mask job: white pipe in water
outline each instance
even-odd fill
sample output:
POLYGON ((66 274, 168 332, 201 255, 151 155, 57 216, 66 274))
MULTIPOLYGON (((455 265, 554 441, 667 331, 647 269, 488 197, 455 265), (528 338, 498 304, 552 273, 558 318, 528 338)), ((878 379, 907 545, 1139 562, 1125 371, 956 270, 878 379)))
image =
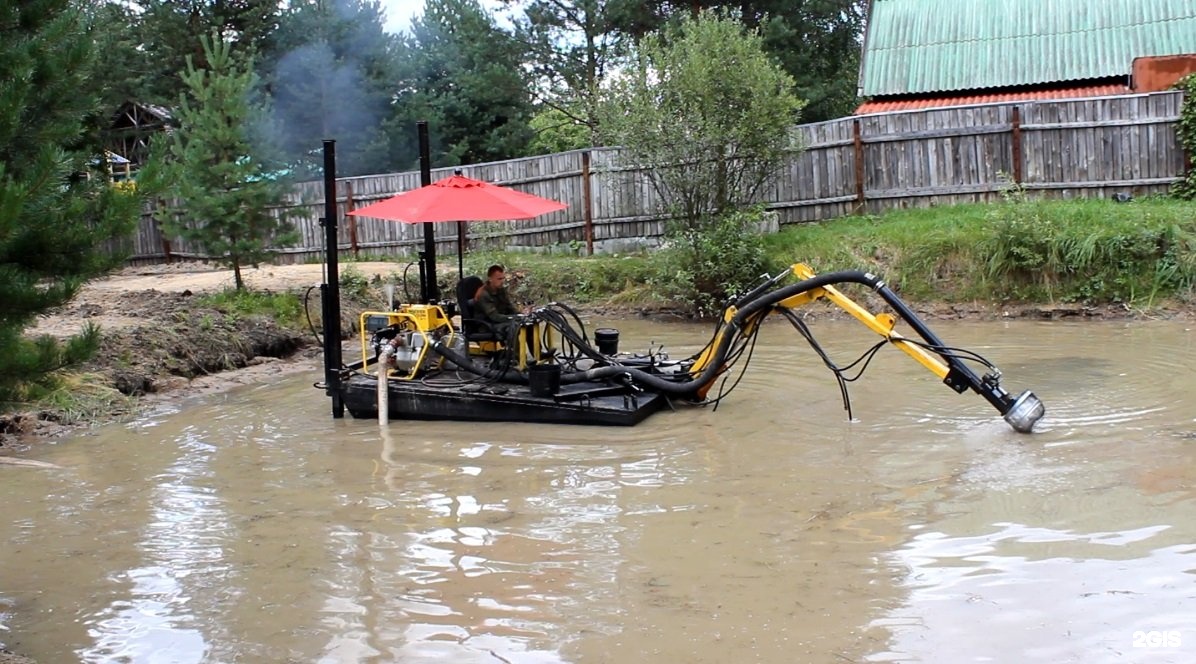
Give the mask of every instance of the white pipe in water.
POLYGON ((382 346, 381 352, 378 357, 378 384, 377 388, 378 422, 380 426, 387 426, 389 415, 388 408, 388 379, 390 358, 393 348, 388 342, 382 346))

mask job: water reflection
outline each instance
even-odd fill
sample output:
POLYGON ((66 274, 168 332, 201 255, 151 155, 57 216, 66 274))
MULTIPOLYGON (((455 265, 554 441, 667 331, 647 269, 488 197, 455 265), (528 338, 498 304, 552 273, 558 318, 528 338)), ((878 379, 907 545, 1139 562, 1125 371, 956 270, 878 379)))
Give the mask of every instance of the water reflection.
POLYGON ((869 661, 965 662, 1004 661, 1067 662, 1191 661, 1191 643, 1184 649, 1182 637, 1193 638, 1192 574, 1196 569, 1196 544, 1167 544, 1169 526, 1150 526, 1130 530, 1085 533, 1005 523, 982 535, 955 538, 940 532, 920 533, 895 556, 907 568, 910 591, 905 607, 874 623, 894 633, 889 650, 870 656, 869 661), (1180 647, 1147 647, 1137 632, 1179 633, 1180 647))
POLYGON ((232 568, 225 555, 224 542, 237 538, 229 529, 230 518, 222 508, 223 500, 212 485, 214 471, 211 465, 218 447, 203 439, 203 433, 190 426, 177 439, 178 453, 173 462, 154 478, 148 493, 149 519, 136 544, 145 564, 114 575, 113 582, 128 585, 128 599, 115 600, 87 621, 94 646, 77 651, 81 661, 95 662, 119 660, 140 661, 201 662, 210 650, 204 633, 192 626, 199 621, 189 608, 192 594, 200 593, 220 595, 234 603, 236 590, 227 584, 232 568))
MULTIPOLYGON (((440 658, 449 661, 484 661, 513 656, 520 661, 561 661, 554 643, 555 626, 563 622, 552 607, 561 604, 578 556, 532 524, 520 529, 529 535, 510 531, 508 524, 522 521, 505 494, 506 484, 496 485, 483 469, 519 462, 520 452, 516 447, 478 441, 460 446, 456 460, 435 459, 418 481, 414 481, 411 454, 400 462, 392 429, 380 429, 382 474, 394 502, 374 507, 381 510, 396 510, 412 521, 413 528, 400 543, 372 537, 367 546, 369 559, 394 564, 393 606, 379 608, 397 624, 407 625, 394 635, 387 654, 403 661, 440 658), (445 486, 467 485, 470 493, 444 492, 445 486)), ((327 650, 328 656, 343 656, 344 638, 340 647, 327 650)))
MULTIPOLYGON (((978 349, 1004 365, 1011 389, 1033 388, 1049 406, 1041 434, 1014 434, 981 398, 953 393, 899 352, 882 353, 852 393, 855 421, 848 422, 834 380, 785 328, 767 329, 744 383, 719 408, 660 413, 632 430, 490 424, 333 421, 306 378, 234 392, 207 404, 36 451, 64 470, 6 472, 0 494, 10 518, 0 522, 0 619, 19 640, 7 643, 44 661, 569 662, 1100 661, 1151 655, 1154 661, 1194 661, 1191 583, 1196 527, 1189 522, 1196 478, 1191 372, 1164 371, 1196 360, 1189 333, 1181 326, 936 325, 949 342, 978 349), (1133 631, 1182 631, 1184 642, 1172 651, 1133 648, 1133 631)), ((709 330, 644 324, 640 330, 682 355, 709 330)), ((836 358, 868 345, 855 327, 814 326, 836 358)), ((647 344, 630 324, 621 326, 627 345, 647 344)))

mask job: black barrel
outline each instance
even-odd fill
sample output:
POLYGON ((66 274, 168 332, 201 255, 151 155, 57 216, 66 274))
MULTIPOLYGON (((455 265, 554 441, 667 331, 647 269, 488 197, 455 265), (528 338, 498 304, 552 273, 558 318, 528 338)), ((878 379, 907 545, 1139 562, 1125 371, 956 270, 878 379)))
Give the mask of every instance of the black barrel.
POLYGON ((595 331, 595 339, 598 351, 605 355, 612 356, 618 354, 618 346, 619 330, 612 328, 600 328, 595 331))
POLYGON ((532 365, 528 369, 528 378, 530 391, 533 397, 550 398, 559 391, 561 379, 561 365, 554 363, 532 365))

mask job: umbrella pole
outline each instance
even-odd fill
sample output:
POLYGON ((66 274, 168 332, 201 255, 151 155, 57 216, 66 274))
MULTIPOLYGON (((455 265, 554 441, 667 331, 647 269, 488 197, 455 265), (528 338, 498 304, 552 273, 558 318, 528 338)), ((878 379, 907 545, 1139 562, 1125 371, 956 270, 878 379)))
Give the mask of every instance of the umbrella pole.
POLYGON ((463 256, 465 240, 464 222, 459 221, 457 222, 458 240, 458 280, 463 279, 464 277, 463 262, 463 256))

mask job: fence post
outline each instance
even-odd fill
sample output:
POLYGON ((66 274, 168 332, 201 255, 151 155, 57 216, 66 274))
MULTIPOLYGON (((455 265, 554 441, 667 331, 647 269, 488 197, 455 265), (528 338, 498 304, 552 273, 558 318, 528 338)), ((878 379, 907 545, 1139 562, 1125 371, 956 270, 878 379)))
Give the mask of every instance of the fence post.
POLYGON ((152 229, 158 233, 161 239, 165 261, 168 265, 173 262, 171 243, 169 238, 162 228, 161 223, 158 218, 158 214, 165 210, 165 205, 161 198, 156 198, 154 202, 153 211, 150 215, 150 219, 152 223, 152 229))
POLYGON ((346 214, 354 209, 354 194, 351 180, 343 181, 345 189, 345 194, 346 200, 345 205, 346 217, 348 221, 351 250, 355 259, 359 257, 359 252, 357 232, 357 216, 346 214))
POLYGON ((594 252, 593 243, 593 223, 591 177, 591 154, 589 150, 584 150, 582 154, 581 170, 583 205, 584 227, 587 255, 592 256, 594 252))
POLYGON ((855 160, 856 194, 856 208, 855 213, 864 215, 866 198, 865 185, 864 151, 861 130, 861 124, 859 118, 853 120, 853 136, 855 160))
POLYGON ((1020 185, 1023 181, 1022 133, 1021 129, 1020 106, 1015 105, 1012 110, 1012 163, 1014 183, 1020 185))

